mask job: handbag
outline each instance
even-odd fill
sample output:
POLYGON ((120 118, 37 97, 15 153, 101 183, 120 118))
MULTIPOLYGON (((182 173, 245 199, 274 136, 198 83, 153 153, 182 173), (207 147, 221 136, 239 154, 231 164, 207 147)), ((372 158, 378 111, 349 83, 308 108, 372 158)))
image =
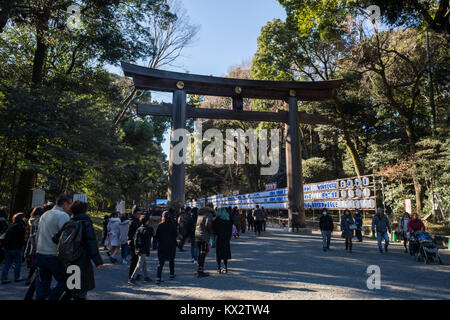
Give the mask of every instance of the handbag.
POLYGON ((352 230, 356 230, 357 228, 356 224, 351 224, 350 226, 349 224, 349 229, 352 230))

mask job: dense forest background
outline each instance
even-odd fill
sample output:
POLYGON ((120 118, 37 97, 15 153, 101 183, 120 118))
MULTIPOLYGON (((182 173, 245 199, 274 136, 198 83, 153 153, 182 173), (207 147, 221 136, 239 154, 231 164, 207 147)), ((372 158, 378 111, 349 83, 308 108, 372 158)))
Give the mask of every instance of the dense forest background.
MULTIPOLYGON (((114 208, 117 200, 124 199, 129 206, 133 200, 146 206, 158 198, 166 198, 168 161, 160 146, 171 123, 165 118, 136 116, 135 107, 140 102, 154 102, 150 93, 134 89, 130 80, 109 72, 110 67, 125 61, 156 68, 171 67, 185 46, 192 43, 199 26, 191 25, 179 2, 159 0, 86 0, 77 2, 81 7, 79 28, 69 28, 67 9, 73 1, 53 0, 0 0, 0 205, 13 212, 24 210, 30 203, 30 189, 43 188, 49 201, 62 192, 87 193, 90 206, 101 210, 114 208)), ((287 15, 286 21, 275 19, 264 26, 258 39, 258 49, 251 61, 230 68, 227 76, 247 79, 316 81, 343 78, 346 83, 329 102, 299 103, 299 110, 329 115, 332 125, 301 125, 303 172, 306 183, 359 175, 375 173, 385 181, 387 207, 396 215, 404 211, 404 198, 411 198, 418 214, 431 212, 431 192, 440 193, 444 209, 450 205, 449 62, 449 2, 443 0, 389 1, 335 0, 331 1, 279 0, 287 15), (374 28, 366 9, 373 4, 380 6, 382 21, 374 28), (430 48, 427 55, 426 30, 430 48)), ((282 147, 280 171, 274 176, 260 176, 260 165, 191 165, 187 167, 186 199, 238 190, 242 193, 263 190, 266 183, 277 182, 278 188, 286 185, 284 151, 282 147)), ((203 130, 213 127, 223 130, 230 128, 277 128, 280 124, 231 121, 203 121, 203 130)), ((229 107, 232 102, 225 98, 190 96, 190 104, 211 108, 229 107)), ((244 102, 244 109, 272 111, 285 108, 282 101, 249 101, 244 102)))

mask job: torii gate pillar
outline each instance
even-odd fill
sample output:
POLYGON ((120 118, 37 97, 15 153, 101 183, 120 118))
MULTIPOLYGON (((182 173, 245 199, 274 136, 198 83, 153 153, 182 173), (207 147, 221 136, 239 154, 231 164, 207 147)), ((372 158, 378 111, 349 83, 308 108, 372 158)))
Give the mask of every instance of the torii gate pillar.
POLYGON ((302 168, 299 129, 297 97, 289 97, 287 101, 287 106, 289 111, 287 124, 285 124, 286 140, 286 165, 287 183, 289 207, 288 211, 289 225, 289 229, 292 233, 295 225, 297 225, 302 228, 306 227, 305 218, 302 168))
MULTIPOLYGON (((171 139, 169 161, 169 172, 168 201, 173 202, 171 203, 178 202, 184 206, 185 202, 185 163, 175 164, 173 162, 173 148, 178 142, 173 140, 174 134, 174 130, 179 129, 185 129, 186 121, 186 92, 183 90, 175 90, 173 93, 172 119, 171 124, 171 139)), ((185 155, 180 154, 180 157, 185 155)))

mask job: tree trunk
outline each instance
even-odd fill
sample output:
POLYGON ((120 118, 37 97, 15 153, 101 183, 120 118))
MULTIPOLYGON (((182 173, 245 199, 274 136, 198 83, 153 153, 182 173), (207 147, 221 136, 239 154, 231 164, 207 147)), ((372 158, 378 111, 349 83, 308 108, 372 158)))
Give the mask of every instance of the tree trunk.
POLYGON ((352 158, 353 163, 356 174, 359 177, 363 175, 364 175, 364 168, 358 153, 354 144, 351 140, 347 131, 345 130, 343 134, 346 145, 346 147, 352 158))
MULTIPOLYGON (((416 153, 415 142, 416 144, 415 132, 413 124, 411 118, 406 115, 402 115, 402 119, 405 125, 405 128, 408 139, 410 154, 412 157, 416 153)), ((416 201, 416 209, 418 214, 422 216, 423 210, 423 203, 425 190, 424 190, 422 181, 413 173, 413 181, 415 193, 416 201)), ((414 170, 416 166, 414 163, 414 170)))
POLYGON ((44 30, 38 30, 37 40, 35 53, 33 62, 32 79, 32 84, 34 88, 38 88, 42 84, 43 76, 43 71, 47 55, 48 47, 44 42, 43 36, 38 33, 45 32, 44 30))
POLYGON ((338 115, 339 126, 342 132, 342 135, 346 145, 347 150, 351 155, 355 171, 358 177, 364 174, 364 168, 358 152, 352 140, 351 139, 350 134, 346 126, 345 120, 342 111, 338 102, 335 104, 338 115))
POLYGON ((9 19, 11 12, 13 8, 16 4, 18 0, 1 0, 0 3, 1 7, 0 16, 0 34, 2 33, 9 19))
POLYGON ((17 168, 18 156, 16 155, 14 160, 12 181, 11 184, 11 189, 10 206, 9 205, 10 212, 9 217, 11 220, 12 215, 14 212, 14 207, 16 191, 16 186, 17 168))
POLYGON ((345 120, 341 117, 339 117, 339 121, 342 132, 342 136, 344 139, 347 150, 352 158, 353 163, 353 167, 355 168, 356 175, 359 177, 363 175, 364 175, 364 167, 362 163, 361 159, 359 156, 358 150, 356 150, 356 148, 345 125, 345 120))
MULTIPOLYGON (((34 90, 34 94, 40 94, 38 89, 41 87, 43 78, 43 71, 45 63, 47 57, 48 47, 44 39, 45 34, 48 29, 48 20, 49 13, 47 12, 41 16, 41 20, 37 22, 36 31, 36 46, 33 63, 32 76, 32 82, 31 86, 34 90)), ((32 190, 35 186, 37 178, 37 173, 31 169, 24 169, 20 174, 19 183, 14 203, 14 211, 24 211, 29 209, 31 204, 32 190)), ((24 158, 27 163, 32 163, 36 161, 35 157, 33 155, 33 151, 37 150, 37 142, 35 138, 30 136, 27 151, 24 158)))

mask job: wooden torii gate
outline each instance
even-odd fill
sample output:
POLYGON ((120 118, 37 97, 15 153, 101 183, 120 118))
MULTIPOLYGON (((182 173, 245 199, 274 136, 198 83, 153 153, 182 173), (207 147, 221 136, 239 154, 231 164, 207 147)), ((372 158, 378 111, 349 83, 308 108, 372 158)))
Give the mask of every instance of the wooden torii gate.
MULTIPOLYGON (((289 209, 289 225, 292 231, 294 221, 304 228, 305 222, 301 153, 299 131, 299 123, 316 124, 327 124, 327 118, 320 115, 313 115, 298 111, 298 101, 321 101, 331 99, 335 91, 341 84, 342 80, 319 81, 315 82, 285 81, 268 81, 227 78, 181 73, 148 68, 122 62, 121 66, 125 75, 133 78, 135 88, 140 89, 168 92, 173 92, 173 103, 158 105, 139 104, 137 112, 140 115, 169 116, 172 118, 171 129, 171 137, 175 129, 185 128, 186 118, 223 119, 232 120, 281 122, 285 124, 286 140, 286 162, 289 209), (196 108, 186 104, 186 94, 232 97, 232 110, 196 108), (251 98, 277 100, 284 100, 286 111, 268 112, 243 111, 243 98, 251 98)), ((175 144, 172 140, 170 149, 169 166, 169 181, 168 200, 185 203, 185 164, 172 164, 172 149, 175 144)))

